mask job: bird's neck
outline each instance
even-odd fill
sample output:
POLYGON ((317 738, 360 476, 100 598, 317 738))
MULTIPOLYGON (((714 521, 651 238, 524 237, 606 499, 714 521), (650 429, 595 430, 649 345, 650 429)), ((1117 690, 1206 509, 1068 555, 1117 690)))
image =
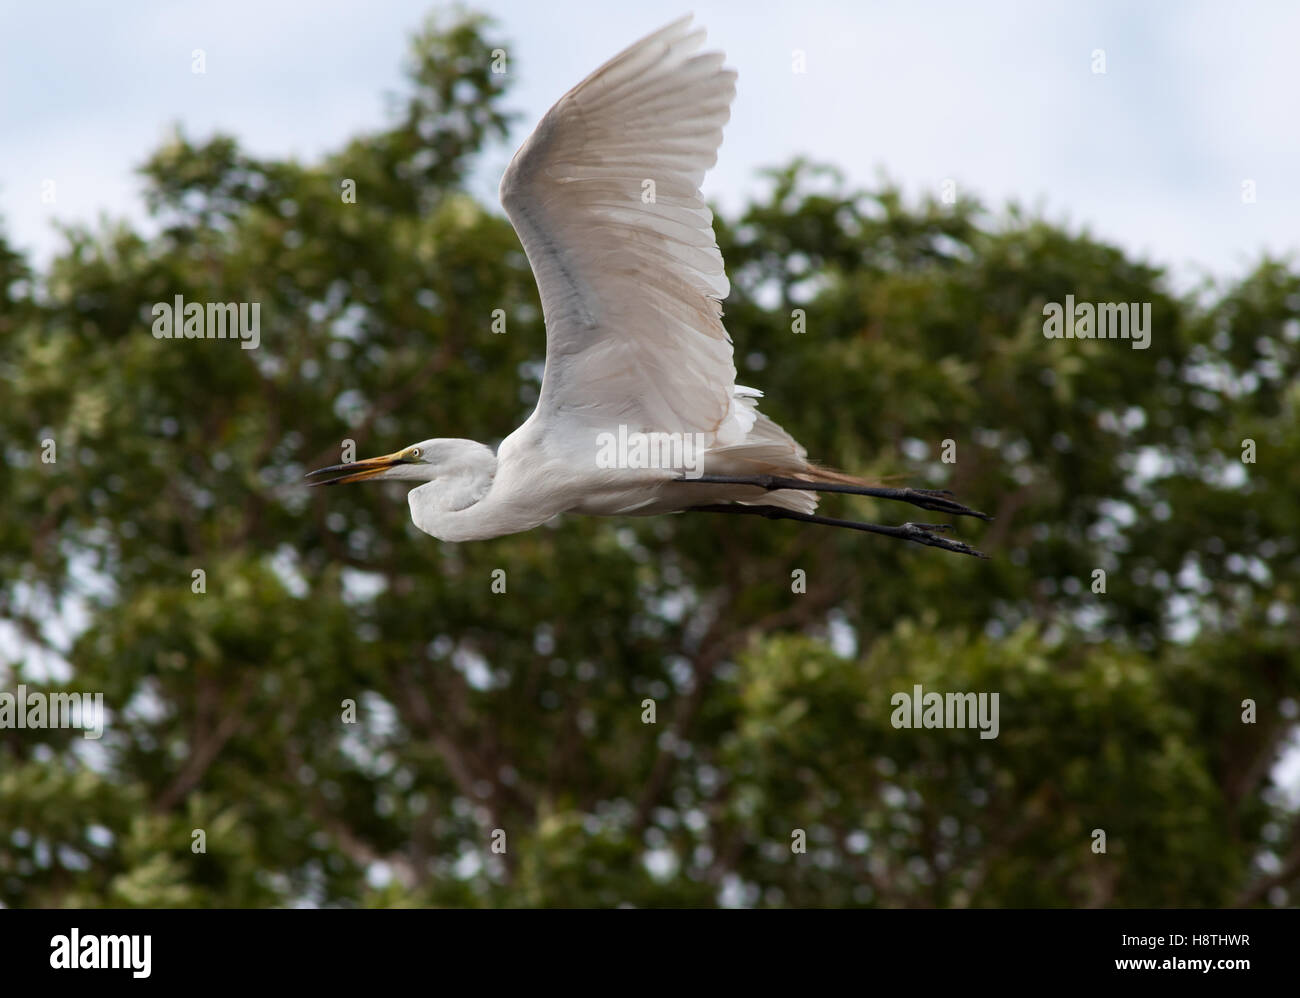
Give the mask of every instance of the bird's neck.
POLYGON ((432 508, 442 512, 451 513, 465 510, 477 504, 490 492, 493 480, 492 472, 483 473, 479 471, 467 470, 444 476, 423 487, 428 490, 432 508))
POLYGON ((443 540, 467 540, 496 535, 496 532, 481 534, 491 503, 486 501, 492 490, 497 467, 497 458, 489 448, 481 446, 481 450, 470 450, 454 464, 441 471, 437 478, 410 491, 408 498, 412 518, 419 529, 443 540))

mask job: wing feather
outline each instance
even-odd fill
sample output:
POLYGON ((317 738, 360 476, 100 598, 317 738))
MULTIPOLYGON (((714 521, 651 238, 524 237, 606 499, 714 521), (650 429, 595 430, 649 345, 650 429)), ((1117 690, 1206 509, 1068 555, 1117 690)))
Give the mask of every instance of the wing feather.
POLYGON ((547 330, 547 361, 536 415, 606 428, 625 422, 631 429, 710 433, 720 446, 742 442, 755 419, 752 399, 737 396, 731 341, 721 321, 721 304, 730 289, 708 211, 699 190, 705 172, 715 164, 737 79, 718 53, 695 54, 705 39, 686 17, 634 44, 591 74, 558 101, 515 155, 501 183, 501 201, 524 246, 539 287, 547 330), (654 182, 654 199, 642 199, 646 180, 654 182))

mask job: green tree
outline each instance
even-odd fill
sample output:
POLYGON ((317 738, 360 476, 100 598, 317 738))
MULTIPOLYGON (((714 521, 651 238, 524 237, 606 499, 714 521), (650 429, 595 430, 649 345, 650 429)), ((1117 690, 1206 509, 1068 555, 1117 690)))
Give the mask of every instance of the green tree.
MULTIPOLYGON (((396 485, 308 491, 304 471, 337 460, 345 439, 366 455, 436 434, 499 441, 531 411, 544 357, 544 331, 532 276, 509 223, 463 189, 476 152, 506 135, 506 76, 490 72, 497 29, 471 16, 428 26, 414 41, 409 97, 388 126, 313 164, 253 158, 231 138, 174 136, 142 168, 157 236, 120 223, 67 231, 67 248, 39 275, 0 241, 0 617, 0 690, 103 691, 111 721, 98 742, 74 730, 0 728, 0 904, 39 905, 1083 905, 1293 904, 1300 874, 1300 819, 1273 772, 1297 725, 1300 487, 1300 274, 1291 262, 1264 259, 1246 279, 1178 295, 1158 268, 1012 207, 996 217, 976 202, 907 204, 897 190, 855 191, 833 170, 800 162, 772 171, 766 197, 716 226, 734 284, 726 310, 742 380, 766 390, 765 409, 822 460, 865 475, 952 489, 997 521, 957 529, 993 557, 988 563, 819 527, 703 517, 567 519, 519 536, 456 547, 419 534, 396 485), (180 295, 188 302, 260 302, 261 345, 152 337, 152 306, 180 295), (1001 733, 894 728, 892 698, 916 686, 999 694, 1001 733), (1151 303, 1152 344, 1045 339, 1043 304, 1076 300, 1151 303)), ((887 505, 828 496, 825 509, 888 521, 887 505)))

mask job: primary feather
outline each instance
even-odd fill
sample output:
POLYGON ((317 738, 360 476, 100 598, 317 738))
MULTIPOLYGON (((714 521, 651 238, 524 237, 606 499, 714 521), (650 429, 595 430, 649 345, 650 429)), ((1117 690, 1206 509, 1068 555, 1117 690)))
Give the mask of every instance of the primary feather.
MULTIPOLYGON (((709 472, 799 474, 808 471, 804 449, 755 407, 759 392, 736 385, 732 344, 720 316, 729 284, 700 187, 705 172, 714 165, 735 92, 736 72, 724 68, 721 53, 696 54, 706 35, 685 17, 645 38, 605 63, 561 98, 517 152, 502 180, 500 198, 527 254, 539 288, 547 332, 547 358, 535 420, 552 434, 586 438, 622 424, 639 431, 703 433, 709 443, 709 472)), ((817 506, 813 493, 764 493, 763 501, 805 511, 817 506)), ((691 502, 709 499, 693 487, 691 502)))

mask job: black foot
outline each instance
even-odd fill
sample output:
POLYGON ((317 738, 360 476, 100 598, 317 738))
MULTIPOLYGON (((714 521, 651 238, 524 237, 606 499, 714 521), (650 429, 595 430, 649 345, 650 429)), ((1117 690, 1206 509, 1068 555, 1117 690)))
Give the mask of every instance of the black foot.
POLYGON ((693 507, 688 510, 736 515, 756 515, 771 519, 785 519, 856 530, 873 533, 984 559, 988 556, 964 543, 944 536, 936 532, 951 529, 948 524, 921 524, 908 522, 898 526, 872 524, 801 513, 772 506, 732 504, 717 504, 693 507))
POLYGON ((843 483, 823 482, 769 475, 746 477, 740 476, 704 475, 680 481, 707 484, 727 484, 750 485, 771 491, 789 489, 830 493, 861 495, 910 503, 923 509, 955 515, 971 516, 990 522, 993 518, 987 514, 970 508, 954 500, 950 491, 942 490, 864 486, 843 483))

